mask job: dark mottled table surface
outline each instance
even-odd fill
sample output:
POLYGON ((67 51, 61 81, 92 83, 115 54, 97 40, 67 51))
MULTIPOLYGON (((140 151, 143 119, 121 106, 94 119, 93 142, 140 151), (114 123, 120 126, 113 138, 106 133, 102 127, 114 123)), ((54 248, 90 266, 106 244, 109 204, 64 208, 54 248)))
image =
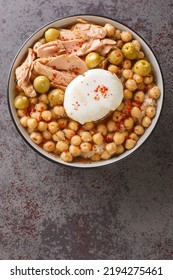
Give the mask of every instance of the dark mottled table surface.
POLYGON ((173 259, 173 117, 172 69, 173 61, 173 0, 149 0, 121 1, 79 0, 73 1, 67 0, 57 1, 35 0, 28 1, 20 0, 0 0, 0 173, 0 259, 173 259), (144 37, 153 49, 162 67, 165 83, 165 101, 161 119, 149 140, 132 156, 117 164, 93 170, 86 170, 70 169, 50 162, 35 153, 23 140, 16 130, 8 113, 6 94, 8 75, 11 63, 16 53, 25 40, 37 29, 48 22, 61 17, 75 14, 78 13, 85 13, 108 16, 123 22, 131 27, 144 37))

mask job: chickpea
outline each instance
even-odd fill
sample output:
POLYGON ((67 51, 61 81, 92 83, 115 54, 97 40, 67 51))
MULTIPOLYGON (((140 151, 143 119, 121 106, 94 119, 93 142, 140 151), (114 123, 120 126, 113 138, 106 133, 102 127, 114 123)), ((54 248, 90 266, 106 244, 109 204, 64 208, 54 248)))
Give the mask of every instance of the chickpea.
POLYGON ((50 111, 51 111, 52 115, 52 120, 57 120, 59 117, 55 114, 54 109, 53 107, 50 111))
POLYGON ((121 49, 122 48, 124 44, 123 40, 118 40, 116 44, 117 47, 121 49))
POLYGON ((141 75, 135 74, 133 76, 134 81, 138 84, 142 83, 144 79, 142 78, 144 77, 139 76, 141 75))
POLYGON ((43 144, 43 149, 48 152, 53 152, 55 149, 55 143, 52 141, 47 141, 47 142, 43 144))
POLYGON ((131 139, 127 139, 125 143, 125 148, 128 150, 132 149, 136 144, 136 141, 135 141, 131 139))
POLYGON ((156 86, 153 87, 149 90, 149 94, 152 98, 157 99, 160 97, 160 91, 158 87, 156 86))
POLYGON ((150 126, 151 122, 151 120, 148 116, 144 116, 144 118, 142 120, 142 126, 146 128, 150 126))
POLYGON ((140 83, 139 85, 138 83, 138 90, 140 91, 144 91, 146 89, 146 85, 144 83, 140 83))
POLYGON ((108 143, 113 142, 114 133, 108 133, 106 137, 106 140, 108 143))
POLYGON ((101 156, 101 159, 107 160, 112 156, 106 151, 104 151, 101 156))
POLYGON ((35 107, 36 111, 41 112, 45 111, 47 109, 47 105, 45 103, 41 102, 40 102, 36 104, 35 107))
POLYGON ((93 155, 89 158, 93 161, 100 161, 101 156, 97 153, 93 155))
POLYGON ((141 51, 139 51, 138 54, 138 59, 143 59, 144 57, 144 53, 141 51))
POLYGON ((122 67, 125 69, 130 69, 131 67, 131 61, 126 59, 126 60, 123 61, 122 67))
POLYGON ((121 39, 121 31, 117 29, 116 28, 115 35, 116 40, 117 39, 121 39))
POLYGON ((71 139, 71 144, 77 146, 79 146, 81 144, 82 140, 80 136, 78 135, 74 135, 71 139))
POLYGON ((18 109, 17 112, 18 116, 21 117, 25 116, 26 112, 26 110, 24 109, 18 109))
POLYGON ((41 120, 38 124, 37 128, 38 130, 43 132, 43 131, 47 130, 48 126, 46 122, 42 121, 41 120))
POLYGON ((127 89, 126 88, 123 92, 124 94, 124 98, 126 99, 130 99, 134 96, 133 95, 132 91, 131 91, 127 89))
POLYGON ((135 125, 134 132, 138 135, 143 135, 144 131, 144 129, 142 125, 137 125, 136 127, 135 125))
POLYGON ((115 122, 113 120, 109 120, 107 124, 107 129, 109 132, 113 132, 116 131, 117 127, 115 122))
POLYGON ((42 133, 36 132, 32 132, 30 135, 31 140, 35 143, 38 144, 40 144, 41 143, 43 138, 41 134, 42 133))
POLYGON ((116 145, 118 145, 122 144, 125 140, 125 135, 122 133, 118 132, 117 131, 114 135, 113 139, 116 145))
POLYGON ((39 99, 39 102, 47 104, 49 103, 48 99, 47 94, 44 93, 40 95, 38 99, 39 99))
POLYGON ((86 122, 83 126, 84 130, 92 130, 94 127, 94 123, 92 122, 86 122))
POLYGON ((64 107, 62 106, 54 106, 53 111, 55 115, 59 117, 63 117, 65 113, 64 107))
POLYGON ((72 154, 70 152, 66 151, 65 151, 61 153, 60 157, 63 161, 68 162, 72 162, 73 158, 72 154))
POLYGON ((82 140, 82 141, 87 142, 91 142, 92 141, 92 137, 91 133, 86 131, 87 132, 84 131, 81 136, 82 140))
POLYGON ((31 112, 30 114, 31 118, 35 118, 38 122, 42 119, 41 113, 36 111, 37 112, 31 112))
POLYGON ((62 130, 58 130, 57 132, 52 135, 52 137, 54 141, 58 141, 65 140, 65 135, 63 131, 62 130))
POLYGON ((115 34, 115 28, 112 24, 108 24, 108 22, 105 26, 108 38, 109 37, 113 37, 115 34))
POLYGON ((131 91, 135 91, 137 89, 137 85, 135 81, 132 79, 128 79, 125 84, 126 88, 131 91))
POLYGON ((71 139, 75 134, 75 132, 73 130, 69 129, 64 129, 63 131, 65 135, 65 136, 67 139, 71 139))
POLYGON ((59 130, 59 126, 57 122, 53 121, 48 124, 48 129, 52 134, 57 132, 59 130))
POLYGON ((43 120, 48 121, 50 121, 52 117, 52 115, 51 111, 47 110, 46 110, 44 111, 43 111, 41 115, 43 119, 43 120))
POLYGON ((38 101, 38 98, 37 97, 33 97, 28 100, 30 100, 30 104, 31 104, 35 105, 38 101))
POLYGON ((120 122, 122 120, 123 116, 123 114, 121 112, 117 111, 114 112, 112 117, 113 121, 118 122, 120 122))
POLYGON ((57 142, 56 146, 56 150, 58 150, 60 152, 67 151, 69 148, 69 144, 65 141, 60 140, 60 141, 57 142))
POLYGON ((125 139, 129 136, 129 132, 127 130, 122 132, 120 132, 124 135, 125 139))
POLYGON ((125 149, 123 145, 118 145, 117 148, 117 150, 116 154, 122 154, 123 153, 125 149))
POLYGON ((126 31, 122 31, 121 34, 121 38, 124 42, 128 42, 132 40, 132 34, 130 32, 126 31))
POLYGON ((153 81, 153 76, 151 75, 147 76, 144 78, 144 83, 147 84, 147 85, 152 83, 153 81))
POLYGON ((107 152, 111 155, 115 154, 117 151, 117 146, 113 141, 112 143, 108 143, 106 146, 106 148, 107 152))
POLYGON ((103 138, 102 134, 99 132, 93 135, 93 142, 98 145, 101 145, 102 144, 104 139, 103 138))
POLYGON ((57 142, 58 141, 65 140, 65 135, 63 131, 60 130, 58 131, 52 135, 53 140, 57 142))
POLYGON ((73 145, 70 145, 69 150, 69 151, 72 155, 73 156, 75 157, 80 155, 81 153, 81 149, 77 146, 73 145))
POLYGON ((132 43, 137 51, 140 51, 141 47, 141 45, 139 41, 137 40, 133 40, 132 43))
POLYGON ((139 138, 136 133, 132 132, 129 136, 129 138, 137 142, 139 138))
POLYGON ((91 143, 88 143, 85 142, 81 143, 80 147, 82 152, 85 154, 88 153, 92 150, 92 147, 91 143))
POLYGON ((109 71, 114 74, 117 74, 119 70, 119 67, 115 65, 111 64, 110 64, 108 68, 108 72, 109 71))
POLYGON ((27 128, 27 129, 28 134, 32 134, 30 133, 35 132, 35 129, 33 128, 27 128))
POLYGON ((143 91, 139 91, 135 93, 134 96, 134 100, 141 103, 144 101, 145 97, 145 95, 143 91))
POLYGON ((68 120, 64 118, 61 118, 57 120, 58 124, 60 129, 63 129, 67 127, 68 121, 68 120))
POLYGON ((124 124, 125 128, 129 130, 132 129, 134 122, 133 118, 129 117, 124 120, 124 124))
POLYGON ((68 125, 68 126, 71 130, 76 131, 79 129, 79 123, 75 121, 70 121, 68 125))
POLYGON ((122 111, 124 108, 124 103, 121 103, 117 108, 116 110, 118 111, 122 111))
POLYGON ((100 123, 97 127, 97 131, 100 132, 104 137, 107 133, 107 127, 105 125, 101 124, 100 123))
POLYGON ((52 138, 52 134, 47 130, 46 130, 42 132, 42 134, 44 138, 44 139, 49 140, 52 138))
POLYGON ((156 108, 153 106, 148 106, 146 109, 145 113, 147 117, 148 116, 149 118, 153 118, 156 114, 156 108))
POLYGON ((133 73, 132 70, 128 69, 124 69, 126 70, 123 70, 122 74, 125 79, 131 79, 133 77, 133 73))
POLYGON ((27 121, 27 127, 33 129, 35 129, 36 128, 38 124, 37 120, 33 118, 29 118, 27 121))
POLYGON ((146 88, 148 91, 152 89, 155 85, 154 83, 151 83, 147 85, 146 88))
POLYGON ((132 117, 139 119, 141 118, 141 110, 137 107, 136 106, 132 108, 131 112, 130 112, 132 117))
POLYGON ((23 127, 27 127, 27 121, 31 118, 28 116, 23 116, 20 118, 20 122, 23 127))

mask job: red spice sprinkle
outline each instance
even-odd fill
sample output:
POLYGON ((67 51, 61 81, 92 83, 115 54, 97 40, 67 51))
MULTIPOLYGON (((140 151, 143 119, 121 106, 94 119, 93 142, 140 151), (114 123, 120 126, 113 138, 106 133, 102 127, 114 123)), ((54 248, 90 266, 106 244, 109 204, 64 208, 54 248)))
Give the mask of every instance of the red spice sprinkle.
POLYGON ((57 76, 57 74, 55 73, 52 74, 52 79, 55 79, 57 76))
POLYGON ((108 88, 106 86, 102 85, 103 86, 98 85, 96 89, 93 91, 97 92, 100 92, 104 98, 108 97, 107 90, 108 92, 108 88))
POLYGON ((81 105, 76 101, 74 105, 73 103, 72 106, 74 106, 74 110, 76 110, 77 111, 79 106, 81 105))

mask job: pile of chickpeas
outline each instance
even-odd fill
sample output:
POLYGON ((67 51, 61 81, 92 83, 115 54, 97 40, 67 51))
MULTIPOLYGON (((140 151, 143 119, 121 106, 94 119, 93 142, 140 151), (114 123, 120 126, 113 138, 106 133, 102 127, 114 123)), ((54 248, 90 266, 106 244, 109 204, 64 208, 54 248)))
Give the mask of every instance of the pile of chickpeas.
MULTIPOLYGON (((160 91, 155 82, 151 66, 142 50, 140 42, 133 39, 132 34, 127 31, 120 31, 110 24, 106 24, 107 33, 107 37, 117 41, 116 47, 112 50, 100 61, 98 52, 92 52, 95 61, 91 61, 89 53, 85 58, 88 68, 103 68, 118 76, 123 84, 124 90, 124 97, 122 102, 118 108, 103 119, 97 122, 88 122, 83 125, 69 118, 66 113, 63 105, 64 97, 64 90, 53 88, 50 85, 47 77, 41 76, 31 78, 35 89, 37 92, 37 97, 28 98, 20 87, 16 84, 16 97, 14 101, 14 105, 17 110, 21 125, 26 129, 32 141, 41 147, 47 152, 52 154, 56 157, 60 157, 64 162, 81 161, 94 161, 107 160, 113 156, 117 156, 134 147, 140 137, 144 134, 146 129, 151 125, 152 119, 156 114, 157 101, 160 96, 160 91), (39 79, 42 79, 43 85, 45 81, 46 91, 42 89, 39 79)), ((51 34, 49 29, 49 36, 51 34)))

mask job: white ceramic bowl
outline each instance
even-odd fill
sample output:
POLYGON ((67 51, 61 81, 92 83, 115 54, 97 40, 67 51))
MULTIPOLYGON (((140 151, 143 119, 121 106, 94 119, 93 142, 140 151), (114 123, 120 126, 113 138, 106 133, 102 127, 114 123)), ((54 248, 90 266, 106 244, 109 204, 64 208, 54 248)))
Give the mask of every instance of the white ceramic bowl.
POLYGON ((125 158, 130 155, 142 145, 146 140, 152 132, 155 127, 160 115, 163 103, 164 93, 163 79, 160 67, 158 62, 154 54, 151 49, 145 41, 135 31, 123 24, 114 20, 104 17, 89 15, 78 15, 76 16, 72 16, 60 19, 47 24, 38 30, 30 37, 26 41, 22 46, 18 52, 12 64, 9 76, 8 87, 8 99, 9 109, 14 123, 16 127, 20 134, 29 145, 38 153, 48 159, 56 163, 60 163, 65 165, 82 168, 90 168, 102 166, 117 162, 125 158), (97 24, 103 25, 107 23, 114 25, 117 29, 123 30, 130 31, 135 39, 139 40, 146 55, 153 66, 154 70, 154 74, 156 78, 156 82, 161 92, 160 98, 157 104, 157 113, 153 120, 151 125, 146 130, 144 134, 138 141, 136 145, 133 149, 125 151, 125 152, 117 157, 114 157, 110 159, 97 162, 87 163, 68 163, 63 161, 59 158, 56 158, 50 154, 46 152, 32 141, 26 131, 21 125, 15 109, 13 105, 14 96, 15 78, 14 72, 16 68, 23 60, 27 53, 27 48, 33 45, 44 33, 48 28, 53 27, 61 28, 75 23, 77 18, 80 18, 91 21, 97 24))

